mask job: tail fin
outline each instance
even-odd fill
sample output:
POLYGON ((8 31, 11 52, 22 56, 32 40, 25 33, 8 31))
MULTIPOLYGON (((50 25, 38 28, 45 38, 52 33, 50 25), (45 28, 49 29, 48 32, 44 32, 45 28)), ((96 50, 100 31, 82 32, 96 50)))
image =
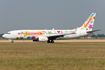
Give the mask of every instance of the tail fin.
POLYGON ((93 26, 96 14, 97 13, 92 13, 82 26, 80 28, 81 30, 92 31, 93 26))

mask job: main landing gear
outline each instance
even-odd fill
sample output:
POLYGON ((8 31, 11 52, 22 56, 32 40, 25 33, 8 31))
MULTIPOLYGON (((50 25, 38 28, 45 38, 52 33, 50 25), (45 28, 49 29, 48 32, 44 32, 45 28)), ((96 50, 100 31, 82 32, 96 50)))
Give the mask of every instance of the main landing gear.
POLYGON ((50 40, 52 41, 48 40, 47 43, 54 43, 54 40, 50 40))
POLYGON ((51 39, 51 43, 54 43, 53 39, 52 41, 51 39))

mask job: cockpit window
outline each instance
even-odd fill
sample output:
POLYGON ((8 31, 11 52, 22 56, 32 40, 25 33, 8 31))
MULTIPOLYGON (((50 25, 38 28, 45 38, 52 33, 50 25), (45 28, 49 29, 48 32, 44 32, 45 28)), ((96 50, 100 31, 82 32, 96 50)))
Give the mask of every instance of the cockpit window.
POLYGON ((8 34, 12 34, 10 33, 5 33, 8 34))

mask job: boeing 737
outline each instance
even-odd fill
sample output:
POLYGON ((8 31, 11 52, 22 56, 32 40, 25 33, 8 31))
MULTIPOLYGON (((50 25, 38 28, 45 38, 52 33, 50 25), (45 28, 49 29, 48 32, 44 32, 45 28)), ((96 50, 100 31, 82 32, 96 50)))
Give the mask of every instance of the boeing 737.
POLYGON ((13 43, 13 40, 26 40, 41 41, 47 41, 47 43, 54 43, 54 40, 59 39, 72 39, 81 37, 89 35, 96 31, 100 31, 98 30, 92 30, 96 14, 97 13, 92 13, 89 17, 84 23, 82 26, 71 30, 53 30, 55 29, 49 30, 16 30, 10 31, 3 35, 2 37, 6 38, 7 39, 11 40, 11 43, 13 43))

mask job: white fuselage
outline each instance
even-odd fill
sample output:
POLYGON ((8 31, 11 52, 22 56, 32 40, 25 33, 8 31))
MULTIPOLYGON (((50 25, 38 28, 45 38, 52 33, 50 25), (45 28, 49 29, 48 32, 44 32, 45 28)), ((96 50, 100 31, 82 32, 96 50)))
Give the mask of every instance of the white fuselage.
POLYGON ((26 39, 26 40, 30 39, 34 40, 38 38, 39 37, 45 37, 57 35, 60 34, 58 35, 68 33, 68 35, 64 35, 63 37, 58 37, 58 39, 63 39, 61 38, 65 39, 70 38, 68 39, 78 38, 79 37, 89 35, 87 33, 82 31, 83 32, 79 31, 78 33, 78 30, 75 34, 71 34, 74 32, 74 28, 73 30, 18 30, 10 31, 6 34, 3 35, 3 37, 9 39, 13 40, 18 39, 16 40, 20 39, 23 40, 21 39, 26 39))

